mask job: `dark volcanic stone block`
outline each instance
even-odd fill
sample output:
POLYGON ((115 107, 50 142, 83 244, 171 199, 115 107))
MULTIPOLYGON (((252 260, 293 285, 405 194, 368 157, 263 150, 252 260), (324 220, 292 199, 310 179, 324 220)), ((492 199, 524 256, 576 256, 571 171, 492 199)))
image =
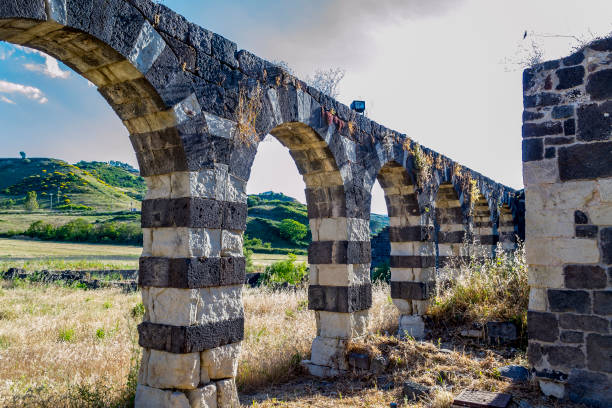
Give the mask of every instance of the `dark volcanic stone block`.
POLYGON ((428 236, 427 232, 426 227, 416 226, 406 226, 404 227, 389 227, 389 234, 391 242, 401 242, 422 241, 423 236, 428 236))
POLYGON ((548 299, 551 311, 556 312, 565 312, 588 313, 590 312, 590 306, 591 300, 588 292, 577 290, 566 290, 548 289, 548 299))
POLYGON ((524 139, 522 142, 522 158, 523 162, 542 160, 544 151, 542 139, 537 139, 524 139))
POLYGON ((239 231, 246 229, 247 205, 242 203, 218 201, 217 200, 197 197, 186 197, 174 199, 156 199, 142 201, 142 228, 178 227, 225 229, 239 231))
POLYGON ((491 342, 496 343, 506 343, 515 341, 518 338, 517 333, 517 329, 515 324, 511 322, 499 322, 491 321, 486 323, 486 330, 487 336, 491 342))
POLYGON ((583 212, 579 210, 576 210, 574 214, 575 224, 588 224, 588 215, 583 212))
POLYGON ((612 162, 609 157, 612 157, 612 142, 603 142, 599 143, 579 144, 567 147, 563 147, 558 150, 558 157, 560 176, 562 181, 582 179, 590 179, 608 177, 612 177, 612 162))
POLYGON ((574 137, 569 137, 559 136, 557 137, 549 137, 545 138, 545 145, 559 145, 572 144, 574 141, 574 137))
POLYGON ((540 119, 544 117, 544 114, 540 112, 523 111, 523 122, 531 121, 540 119))
POLYGON ((583 368, 585 365, 585 357, 583 352, 579 347, 563 346, 547 346, 543 348, 543 354, 547 356, 547 359, 550 364, 565 370, 573 368, 583 368))
POLYGON ((589 75, 587 82, 586 89, 592 100, 604 100, 612 98, 612 69, 608 69, 606 70, 602 70, 589 75))
POLYGON ((311 310, 325 311, 343 313, 351 313, 371 308, 372 301, 371 284, 367 283, 362 285, 354 286, 341 286, 343 287, 332 286, 310 285, 308 289, 309 308, 311 310))
POLYGON ((541 94, 529 95, 524 96, 524 108, 531 108, 548 106, 557 105, 561 102, 561 98, 559 95, 552 93, 539 93, 541 94))
POLYGON ((546 159, 550 159, 556 157, 556 148, 554 147, 547 147, 545 150, 544 158, 546 159))
POLYGON ((564 135, 569 136, 575 135, 576 131, 576 124, 575 119, 569 119, 565 121, 564 122, 563 126, 564 130, 564 135))
POLYGON ((570 117, 574 115, 574 106, 572 105, 563 105, 559 106, 556 106, 552 109, 551 116, 554 119, 562 119, 570 117))
POLYGON ((594 291, 593 294, 594 299, 593 306, 593 312, 599 315, 608 316, 612 315, 612 289, 607 291, 594 291))
POLYGON ((559 333, 558 322, 555 314, 529 311, 528 314, 528 335, 530 340, 539 340, 549 342, 553 342, 557 340, 559 333))
POLYGON ((608 140, 612 132, 612 103, 605 103, 600 106, 596 104, 583 105, 578 108, 578 140, 587 141, 608 140))
POLYGON ((602 228, 600 234, 600 242, 602 258, 602 262, 606 264, 612 264, 612 228, 602 228))
POLYGON ((45 8, 45 0, 12 0, 10 1, 3 1, 0 7, 0 18, 19 18, 17 17, 39 20, 43 21, 47 19, 45 8))
POLYGON ((581 63, 584 59, 584 55, 582 51, 579 51, 569 56, 562 59, 563 65, 568 66, 576 65, 581 63))
POLYGON ((435 287, 435 283, 415 282, 402 282, 390 281, 391 289, 391 297, 394 299, 417 300, 428 300, 435 287))
POLYGON ((427 268, 436 266, 436 260, 435 256, 425 256, 419 255, 411 256, 407 256, 390 256, 390 266, 393 268, 427 268))
POLYGON ((559 324, 561 328, 573 330, 579 330, 589 332, 597 332, 607 334, 609 330, 609 324, 608 320, 600 317, 589 315, 580 315, 567 313, 559 314, 559 324))
POLYGON ((537 123, 527 123, 523 124, 522 129, 523 137, 525 138, 546 136, 547 135, 554 135, 559 134, 563 132, 562 123, 557 121, 547 121, 549 122, 537 123))
POLYGON ((607 336, 596 334, 589 334, 587 337, 587 345, 588 367, 590 370, 612 373, 612 336, 607 336))
POLYGON ((561 342, 568 343, 582 343, 584 340, 584 334, 583 332, 575 331, 562 331, 560 335, 560 338, 561 342))
POLYGON ((559 82, 556 88, 558 90, 568 89, 582 84, 584 79, 585 71, 584 67, 580 65, 581 66, 570 67, 572 68, 563 68, 556 71, 556 73, 559 79, 559 82))
POLYGON ((609 379, 605 374, 592 372, 584 370, 571 370, 570 375, 567 381, 566 389, 568 398, 573 402, 583 404, 590 406, 603 408, 612 406, 612 384, 609 379))
POLYGON ((139 345, 145 348, 163 351, 178 354, 183 354, 208 350, 224 345, 238 342, 244 339, 244 317, 235 319, 225 320, 204 325, 190 326, 175 326, 145 322, 138 325, 139 339, 139 345))
POLYGON ((309 246, 309 264, 362 264, 371 262, 371 246, 370 241, 314 241, 309 246))
POLYGON ((139 279, 139 286, 182 288, 199 288, 242 284, 245 279, 245 271, 246 263, 244 257, 198 258, 173 258, 144 257, 140 258, 139 279))
POLYGON ((591 265, 582 265, 567 265, 564 267, 565 287, 572 289, 584 289, 605 288, 607 284, 607 280, 606 271, 599 266, 591 265))

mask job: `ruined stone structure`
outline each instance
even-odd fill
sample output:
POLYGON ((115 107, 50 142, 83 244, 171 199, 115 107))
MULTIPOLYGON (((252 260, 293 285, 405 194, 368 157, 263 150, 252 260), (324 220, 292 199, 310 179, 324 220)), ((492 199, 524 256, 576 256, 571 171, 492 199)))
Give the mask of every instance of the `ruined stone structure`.
MULTIPOLYGON (((311 359, 304 363, 313 375, 327 376, 346 369, 345 346, 349 340, 366 333, 371 300, 369 222, 371 188, 377 178, 385 191, 390 218, 392 296, 402 315, 401 328, 418 337, 423 332, 423 319, 436 268, 457 254, 464 239, 476 238, 489 246, 501 241, 512 247, 517 213, 514 191, 427 149, 422 148, 405 136, 365 118, 296 78, 220 36, 195 25, 165 7, 146 0, 4 0, 0 2, 0 40, 41 50, 61 60, 95 85, 128 129, 148 190, 142 209, 144 245, 139 274, 146 314, 139 328, 139 344, 144 348, 136 399, 136 407, 237 406, 235 379, 244 324, 241 290, 245 272, 242 244, 247 212, 245 189, 260 138, 270 133, 288 148, 304 179, 313 242, 309 250, 310 275, 309 308, 316 311, 317 335, 312 344, 311 359)), ((595 212, 588 213, 594 223, 595 212)))
POLYGON ((528 319, 529 343, 529 358, 545 394, 602 407, 612 406, 612 233, 612 38, 594 42, 569 57, 545 63, 524 71, 523 155, 526 202, 526 246, 531 288, 528 319))

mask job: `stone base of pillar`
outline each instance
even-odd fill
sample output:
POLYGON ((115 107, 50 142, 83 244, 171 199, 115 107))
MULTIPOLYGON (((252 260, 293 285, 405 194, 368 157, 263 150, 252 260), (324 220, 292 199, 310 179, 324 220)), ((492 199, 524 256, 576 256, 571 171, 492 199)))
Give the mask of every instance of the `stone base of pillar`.
POLYGON ((553 381, 539 379, 539 385, 541 390, 544 395, 548 396, 552 396, 558 399, 563 399, 565 395, 565 384, 553 381))
POLYGON ((322 378, 331 378, 340 376, 348 372, 347 371, 320 365, 315 364, 310 360, 303 360, 301 363, 302 367, 304 367, 311 376, 322 378))
POLYGON ((417 340, 423 340, 425 337, 425 325, 422 316, 418 315, 401 315, 399 321, 399 330, 398 334, 400 338, 405 338, 409 336, 417 340))

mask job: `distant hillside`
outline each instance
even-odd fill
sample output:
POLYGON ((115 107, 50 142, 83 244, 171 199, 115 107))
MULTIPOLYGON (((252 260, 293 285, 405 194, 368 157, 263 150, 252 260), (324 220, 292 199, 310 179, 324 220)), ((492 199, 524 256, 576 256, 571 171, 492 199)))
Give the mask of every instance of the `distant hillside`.
POLYGON ((138 176, 119 168, 113 168, 102 163, 82 163, 90 171, 67 163, 61 160, 45 158, 34 158, 30 159, 0 159, 0 200, 11 198, 18 202, 30 191, 36 191, 41 208, 50 208, 52 194, 54 206, 70 204, 84 205, 99 211, 110 211, 127 210, 132 205, 137 208, 145 188, 144 183, 138 176))
MULTIPOLYGON (((271 248, 280 248, 306 250, 312 238, 310 230, 304 240, 303 245, 297 245, 283 238, 280 233, 279 226, 283 219, 293 219, 309 227, 307 211, 307 207, 293 198, 286 196, 281 193, 274 193, 269 192, 261 194, 248 196, 248 214, 246 236, 250 239, 258 239, 264 243, 270 243, 271 248)), ((376 234, 390 224, 387 215, 371 214, 370 226, 372 235, 376 234)), ((247 239, 246 243, 251 242, 247 239)))
POLYGON ((117 162, 106 163, 102 162, 90 162, 81 161, 76 164, 80 169, 87 171, 97 178, 109 185, 121 189, 129 196, 141 201, 143 200, 146 192, 146 184, 144 178, 140 177, 137 171, 131 169, 123 163, 117 162))

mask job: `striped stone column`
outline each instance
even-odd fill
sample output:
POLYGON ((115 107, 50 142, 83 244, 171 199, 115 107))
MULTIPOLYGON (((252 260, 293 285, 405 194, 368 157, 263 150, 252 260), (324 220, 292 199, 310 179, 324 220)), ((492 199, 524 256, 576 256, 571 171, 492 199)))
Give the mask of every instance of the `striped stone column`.
POLYGON ((494 232, 493 223, 491 217, 491 213, 488 202, 485 197, 481 196, 478 201, 474 204, 473 215, 473 231, 475 242, 481 246, 483 253, 476 253, 477 256, 483 255, 490 257, 494 255, 496 246, 498 241, 498 237, 494 232))
POLYGON ((499 214, 497 232, 498 230, 499 243, 501 241, 502 249, 506 251, 511 251, 516 248, 517 240, 513 218, 513 215, 511 210, 507 204, 503 204, 499 210, 499 214))
POLYGON ((441 184, 437 193, 435 213, 437 235, 437 241, 438 267, 441 268, 449 264, 453 260, 467 255, 462 251, 466 237, 466 228, 463 210, 461 206, 457 192, 452 184, 441 184))
POLYGON ((184 393, 192 406, 210 406, 239 407, 235 382, 241 341, 244 335, 244 316, 241 291, 245 276, 245 261, 242 251, 242 233, 245 229, 247 212, 245 182, 229 176, 226 165, 216 165, 214 169, 203 170, 196 172, 177 172, 145 178, 149 189, 142 206, 142 222, 144 238, 144 249, 140 262, 139 283, 146 312, 143 323, 139 325, 139 343, 144 349, 141 364, 136 402, 137 406, 146 406, 147 401, 170 401, 184 393))
POLYGON ((426 312, 427 300, 433 287, 433 274, 435 266, 435 256, 433 244, 430 240, 432 229, 428 227, 421 214, 414 187, 404 168, 398 165, 388 165, 380 171, 378 179, 385 193, 390 224, 389 230, 391 250, 390 256, 391 276, 391 296, 394 304, 400 311, 399 330, 400 336, 409 335, 416 338, 422 338, 424 334, 424 324, 421 316, 426 312))
MULTIPOLYGON (((348 341, 365 335, 368 327, 368 311, 372 302, 370 276, 370 268, 371 254, 369 238, 369 220, 365 219, 341 217, 315 217, 310 219, 310 225, 313 241, 309 247, 310 281, 308 293, 310 309, 315 311, 317 330, 317 336, 313 341, 310 361, 304 362, 311 374, 325 377, 335 375, 344 370, 348 370, 346 352, 348 341)), ((342 188, 323 189, 332 194, 343 194, 342 188)), ((317 194, 310 189, 309 194, 317 194)))

